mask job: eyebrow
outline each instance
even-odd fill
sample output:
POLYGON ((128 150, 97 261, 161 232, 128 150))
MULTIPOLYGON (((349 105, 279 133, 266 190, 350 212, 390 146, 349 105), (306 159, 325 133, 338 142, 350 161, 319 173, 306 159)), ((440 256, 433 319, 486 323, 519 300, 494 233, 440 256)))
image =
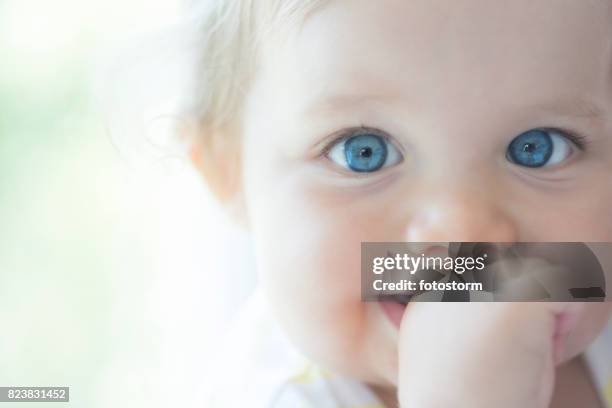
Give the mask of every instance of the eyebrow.
POLYGON ((363 94, 349 93, 327 94, 311 99, 303 111, 308 115, 315 115, 334 113, 338 110, 351 110, 370 106, 374 105, 389 104, 407 101, 399 94, 375 92, 377 93, 367 93, 363 94))
MULTIPOLYGON (((337 109, 352 109, 375 104, 396 103, 399 101, 407 102, 400 95, 391 93, 381 93, 353 94, 344 94, 326 95, 320 98, 315 99, 316 103, 309 105, 306 109, 306 113, 314 115, 331 112, 337 109)), ((602 120, 605 116, 605 112, 603 108, 597 104, 589 100, 582 98, 558 98, 550 102, 542 102, 531 105, 521 106, 521 109, 529 111, 537 111, 553 113, 560 116, 591 120, 602 120)))
POLYGON ((588 100, 579 98, 575 99, 558 99, 550 103, 541 103, 527 107, 526 109, 533 110, 545 111, 557 114, 561 116, 572 117, 587 119, 602 119, 604 116, 604 110, 597 104, 588 100))

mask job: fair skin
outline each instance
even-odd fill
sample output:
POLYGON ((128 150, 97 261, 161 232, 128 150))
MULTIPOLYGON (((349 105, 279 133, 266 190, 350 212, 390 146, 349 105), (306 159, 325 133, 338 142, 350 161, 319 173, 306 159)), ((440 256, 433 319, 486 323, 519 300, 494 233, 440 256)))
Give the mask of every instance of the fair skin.
MULTIPOLYGON (((218 137, 241 139, 229 152, 216 155, 215 165, 198 163, 211 186, 236 186, 235 191, 223 192, 225 200, 239 202, 255 243, 260 280, 278 319, 294 343, 317 363, 366 382, 390 406, 397 405, 397 391, 403 406, 441 406, 468 407, 492 406, 563 407, 563 389, 552 390, 555 383, 573 384, 589 407, 599 405, 579 360, 570 360, 581 353, 606 322, 612 309, 606 304, 589 305, 541 304, 411 304, 403 313, 401 321, 394 323, 378 304, 360 301, 360 243, 366 241, 446 242, 451 241, 612 241, 612 5, 609 1, 521 0, 503 3, 486 0, 356 0, 351 2, 333 1, 311 15, 289 36, 270 38, 263 45, 260 64, 247 95, 240 124, 218 137), (586 146, 580 147, 570 140, 563 159, 549 167, 527 168, 507 159, 508 145, 521 133, 534 128, 567 129, 583 136, 586 146), (374 172, 355 172, 328 154, 340 132, 362 127, 388 139, 397 160, 374 172), (570 315, 572 322, 556 355, 554 337, 559 315, 570 315), (240 181, 227 179, 235 166, 240 169, 240 181)), ((203 153, 194 148, 196 162, 203 153)))

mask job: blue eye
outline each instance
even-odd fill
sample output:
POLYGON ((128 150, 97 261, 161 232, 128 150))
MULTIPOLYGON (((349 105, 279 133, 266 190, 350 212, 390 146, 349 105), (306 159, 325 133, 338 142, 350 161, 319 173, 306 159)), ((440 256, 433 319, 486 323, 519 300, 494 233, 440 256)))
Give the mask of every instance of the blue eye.
POLYGON ((566 160, 573 152, 573 148, 571 143, 568 139, 558 131, 542 129, 532 129, 517 136, 510 144, 507 151, 507 156, 510 161, 520 166, 534 168, 548 167, 559 164, 566 160))
POLYGON ((343 139, 338 142, 329 150, 328 157, 337 164, 354 172, 374 172, 380 169, 397 163, 401 161, 401 155, 394 146, 389 143, 383 137, 370 133, 366 133, 343 139))

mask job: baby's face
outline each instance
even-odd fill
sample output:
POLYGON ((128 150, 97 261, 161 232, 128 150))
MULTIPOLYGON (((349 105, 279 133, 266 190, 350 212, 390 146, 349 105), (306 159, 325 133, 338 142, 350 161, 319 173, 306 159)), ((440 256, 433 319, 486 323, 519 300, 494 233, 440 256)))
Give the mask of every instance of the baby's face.
MULTIPOLYGON (((395 383, 397 328, 377 304, 360 301, 360 245, 361 241, 612 241, 612 3, 605 1, 518 0, 510 2, 483 0, 355 0, 350 2, 332 1, 308 17, 302 27, 280 41, 268 41, 246 105, 242 151, 246 205, 256 245, 261 281, 281 322, 294 342, 316 361, 366 380, 391 384, 395 383)), ((583 340, 575 340, 575 354, 604 320, 608 311, 600 308, 581 323, 583 340)))

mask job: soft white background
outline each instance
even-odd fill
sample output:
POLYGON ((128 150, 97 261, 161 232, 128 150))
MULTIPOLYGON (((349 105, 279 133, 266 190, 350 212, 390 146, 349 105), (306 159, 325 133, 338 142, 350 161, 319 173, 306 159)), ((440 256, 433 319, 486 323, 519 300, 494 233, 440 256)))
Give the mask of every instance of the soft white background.
MULTIPOLYGON (((230 225, 208 195, 201 181, 183 158, 183 149, 172 144, 171 134, 176 122, 177 84, 183 76, 178 47, 171 46, 177 25, 183 24, 179 0, 56 0, 0 0, 0 323, 0 386, 71 386, 71 407, 139 407, 196 406, 200 399, 209 353, 215 353, 218 338, 255 282, 247 235, 230 225), (176 63, 164 68, 156 67, 150 56, 176 63)), ((22 408, 41 404, 21 403, 22 408)))

